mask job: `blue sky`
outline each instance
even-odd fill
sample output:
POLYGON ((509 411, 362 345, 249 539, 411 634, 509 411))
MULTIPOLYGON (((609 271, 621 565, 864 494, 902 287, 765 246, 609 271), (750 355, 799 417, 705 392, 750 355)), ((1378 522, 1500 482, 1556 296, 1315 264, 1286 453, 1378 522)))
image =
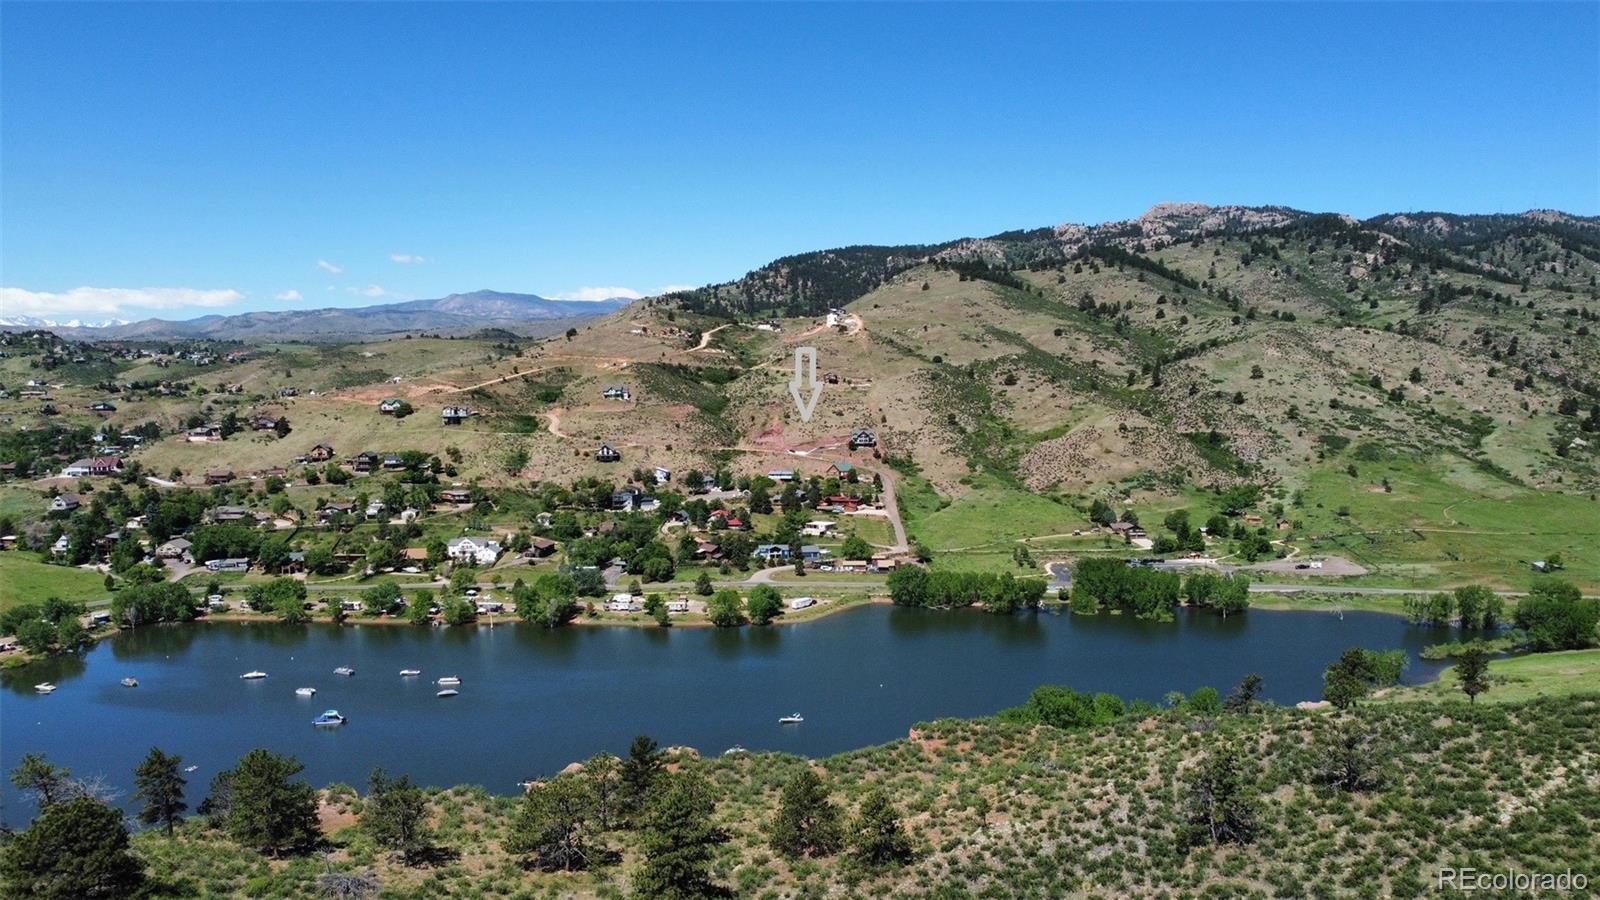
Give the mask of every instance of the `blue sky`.
POLYGON ((932 241, 1022 227, 1134 217, 1161 200, 1286 205, 1364 215, 1403 210, 1600 212, 1600 5, 1267 4, 626 6, 315 4, 28 5, 6 2, 0 26, 0 315, 176 317, 264 308, 353 305, 484 288, 577 296, 729 280, 780 255, 847 244, 932 241))

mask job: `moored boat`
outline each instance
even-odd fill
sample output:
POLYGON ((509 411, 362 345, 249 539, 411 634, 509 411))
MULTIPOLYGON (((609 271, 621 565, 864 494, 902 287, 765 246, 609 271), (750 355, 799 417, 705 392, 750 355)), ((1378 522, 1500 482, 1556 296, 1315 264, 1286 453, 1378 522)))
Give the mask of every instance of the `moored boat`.
POLYGON ((356 673, 354 668, 346 666, 342 666, 334 669, 334 674, 342 676, 352 676, 356 673))
POLYGON ((125 687, 137 687, 139 683, 136 678, 131 677, 128 677, 121 679, 120 684, 125 687))
POLYGON ((267 673, 258 670, 254 670, 239 676, 240 679, 249 680, 263 679, 267 677, 267 673))
POLYGON ((56 686, 52 683, 44 682, 35 685, 36 692, 42 694, 48 694, 56 691, 56 686))
POLYGON ((325 711, 314 719, 313 724, 320 727, 340 726, 346 723, 346 718, 335 709, 330 709, 325 711))
POLYGON ((803 716, 796 712, 782 717, 778 720, 780 724, 798 724, 804 721, 803 716))
POLYGON ((436 684, 441 685, 461 685, 461 679, 457 676, 445 676, 436 680, 436 684))
POLYGON ((421 670, 417 669, 404 669, 399 672, 401 677, 413 677, 421 675, 421 670))
POLYGON ((296 696, 310 697, 315 695, 317 691, 315 687, 302 687, 296 689, 295 692, 296 696))
POLYGON ((724 751, 722 755, 727 756, 742 755, 748 752, 741 744, 735 744, 724 751))

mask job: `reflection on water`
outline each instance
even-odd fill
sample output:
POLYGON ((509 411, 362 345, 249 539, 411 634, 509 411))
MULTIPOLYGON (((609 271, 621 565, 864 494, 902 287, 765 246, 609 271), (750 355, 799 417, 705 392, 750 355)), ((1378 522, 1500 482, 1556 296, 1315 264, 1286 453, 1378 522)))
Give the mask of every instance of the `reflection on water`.
MULTIPOLYGON (((1387 615, 1253 612, 1224 619, 1206 612, 1183 612, 1171 623, 1039 613, 997 617, 969 611, 930 611, 867 606, 794 627, 741 629, 576 627, 553 631, 501 622, 494 629, 215 623, 141 628, 121 634, 77 656, 55 658, 0 676, 0 764, 9 769, 24 752, 42 751, 82 775, 97 774, 128 788, 132 769, 152 745, 180 754, 201 768, 190 778, 193 804, 212 775, 258 745, 299 756, 314 783, 360 783, 375 764, 430 784, 479 783, 499 792, 602 750, 623 753, 635 733, 716 753, 732 744, 821 756, 901 737, 914 722, 946 716, 981 716, 1019 702, 1038 684, 1053 683, 1157 701, 1167 692, 1211 685, 1225 691, 1251 671, 1263 674, 1267 698, 1289 703, 1320 695, 1322 669, 1349 646, 1419 649, 1450 636, 1387 615), (315 729, 310 718, 330 706, 350 717, 344 729, 315 729), (433 679, 448 674, 462 677, 461 696, 439 701, 433 679), (807 717, 802 727, 780 727, 775 719, 794 710, 807 717), (31 686, 46 679, 60 685, 55 695, 37 695, 31 686), (267 679, 241 682, 239 675, 256 668, 270 673, 267 679), (314 699, 294 696, 299 686, 317 687, 314 699), (331 674, 343 664, 357 668, 354 678, 331 674), (399 669, 422 668, 421 678, 400 678, 399 669), (138 689, 117 684, 125 675, 139 679, 138 689)), ((7 822, 26 818, 8 784, 0 784, 7 822)), ((1416 661, 1407 680, 1430 678, 1440 665, 1416 661)))

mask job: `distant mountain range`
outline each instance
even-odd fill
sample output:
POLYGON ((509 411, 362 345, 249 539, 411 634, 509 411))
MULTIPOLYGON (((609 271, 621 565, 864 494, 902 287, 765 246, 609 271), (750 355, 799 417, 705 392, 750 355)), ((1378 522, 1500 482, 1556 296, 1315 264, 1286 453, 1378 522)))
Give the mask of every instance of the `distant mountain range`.
POLYGON ((47 329, 67 338, 93 340, 191 338, 226 340, 271 340, 356 341, 414 332, 456 334, 494 328, 532 336, 547 334, 569 327, 572 321, 606 315, 629 304, 625 297, 596 301, 567 301, 484 289, 440 298, 349 308, 261 311, 232 315, 211 315, 180 321, 158 319, 90 324, 76 320, 60 322, 24 317, 0 317, 0 330, 47 329))

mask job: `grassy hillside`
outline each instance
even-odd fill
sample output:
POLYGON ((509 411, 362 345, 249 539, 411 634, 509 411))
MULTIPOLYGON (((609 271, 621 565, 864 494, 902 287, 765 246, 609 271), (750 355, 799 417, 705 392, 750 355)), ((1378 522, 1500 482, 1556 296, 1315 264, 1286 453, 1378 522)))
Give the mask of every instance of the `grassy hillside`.
MULTIPOLYGON (((1487 871, 1595 871, 1600 804, 1594 747, 1600 699, 1592 694, 1513 703, 1374 703, 1346 715, 1274 709, 1247 715, 1205 715, 1177 709, 1083 731, 993 721, 943 721, 919 726, 904 740, 815 762, 768 754, 705 760, 680 752, 671 767, 709 778, 718 802, 712 820, 730 839, 713 852, 713 875, 737 896, 778 898, 834 895, 911 897, 1214 894, 1422 896, 1430 891, 1441 865, 1475 865, 1487 871), (867 787, 885 789, 917 851, 911 863, 882 870, 862 869, 839 854, 793 860, 772 850, 768 838, 781 786, 808 765, 820 774, 831 801, 850 815, 867 787), (1221 754, 1237 761, 1242 793, 1255 811, 1252 838, 1244 844, 1191 844, 1184 830, 1198 769, 1221 754), (1333 788, 1327 775, 1332 755, 1352 735, 1375 783, 1354 793, 1333 788)), ((376 846, 359 824, 360 800, 351 790, 330 790, 322 817, 331 846, 314 858, 270 862, 191 822, 171 841, 155 830, 138 836, 134 845, 175 894, 281 896, 310 894, 327 872, 369 872, 388 896, 622 896, 644 858, 636 831, 591 829, 585 834, 599 863, 583 873, 529 871, 504 849, 518 801, 460 788, 431 796, 431 817, 449 863, 406 868, 376 846)))
MULTIPOLYGON (((1341 554, 1370 571, 1357 583, 1428 587, 1476 581, 1525 588, 1533 562, 1559 553, 1573 581, 1600 590, 1600 562, 1588 537, 1600 528, 1600 222, 1545 212, 1516 216, 1394 215, 1363 222, 1278 208, 1161 206, 1133 222, 1037 229, 918 247, 859 247, 783 258, 737 282, 647 301, 556 338, 402 339, 350 346, 202 344, 214 362, 126 360, 100 347, 29 345, 0 359, 0 424, 34 433, 54 426, 67 435, 52 468, 90 450, 93 429, 153 423, 165 435, 132 454, 150 472, 197 484, 208 467, 250 472, 282 465, 324 440, 341 455, 415 449, 453 461, 454 480, 502 487, 596 476, 620 483, 637 470, 729 467, 742 476, 782 467, 818 474, 834 459, 852 459, 870 475, 898 472, 906 527, 941 567, 1001 568, 1021 544, 1040 562, 1113 546, 1073 539, 1096 500, 1138 517, 1157 539, 1166 513, 1186 508, 1197 525, 1222 509, 1224 492, 1244 486, 1259 490, 1244 515, 1261 517, 1271 555, 1341 554), (190 417, 215 418, 229 412, 286 414, 291 434, 244 433, 217 444, 188 445, 175 436, 190 417), (794 347, 815 346, 826 384, 813 419, 801 422, 787 393, 794 347), (58 414, 44 417, 19 388, 42 377, 58 414), (466 404, 477 414, 462 427, 444 428, 437 417, 444 404, 466 404), (879 448, 850 453, 844 443, 861 426, 879 432, 879 448), (403 397, 418 411, 402 420, 377 415, 378 401, 403 397), (592 455, 602 441, 622 451, 622 463, 600 464, 592 455), (629 401, 603 399, 608 385, 629 387, 629 401), (820 314, 839 305, 848 315, 829 328, 820 314), (119 408, 102 416, 86 406, 107 398, 119 408), (152 390, 158 380, 182 385, 173 395, 152 390)), ((1247 562, 1236 534, 1205 548, 1226 563, 1247 562)), ((22 481, 39 496, 70 481, 22 481)), ((36 458, 31 447, 15 447, 6 458, 36 458)))

